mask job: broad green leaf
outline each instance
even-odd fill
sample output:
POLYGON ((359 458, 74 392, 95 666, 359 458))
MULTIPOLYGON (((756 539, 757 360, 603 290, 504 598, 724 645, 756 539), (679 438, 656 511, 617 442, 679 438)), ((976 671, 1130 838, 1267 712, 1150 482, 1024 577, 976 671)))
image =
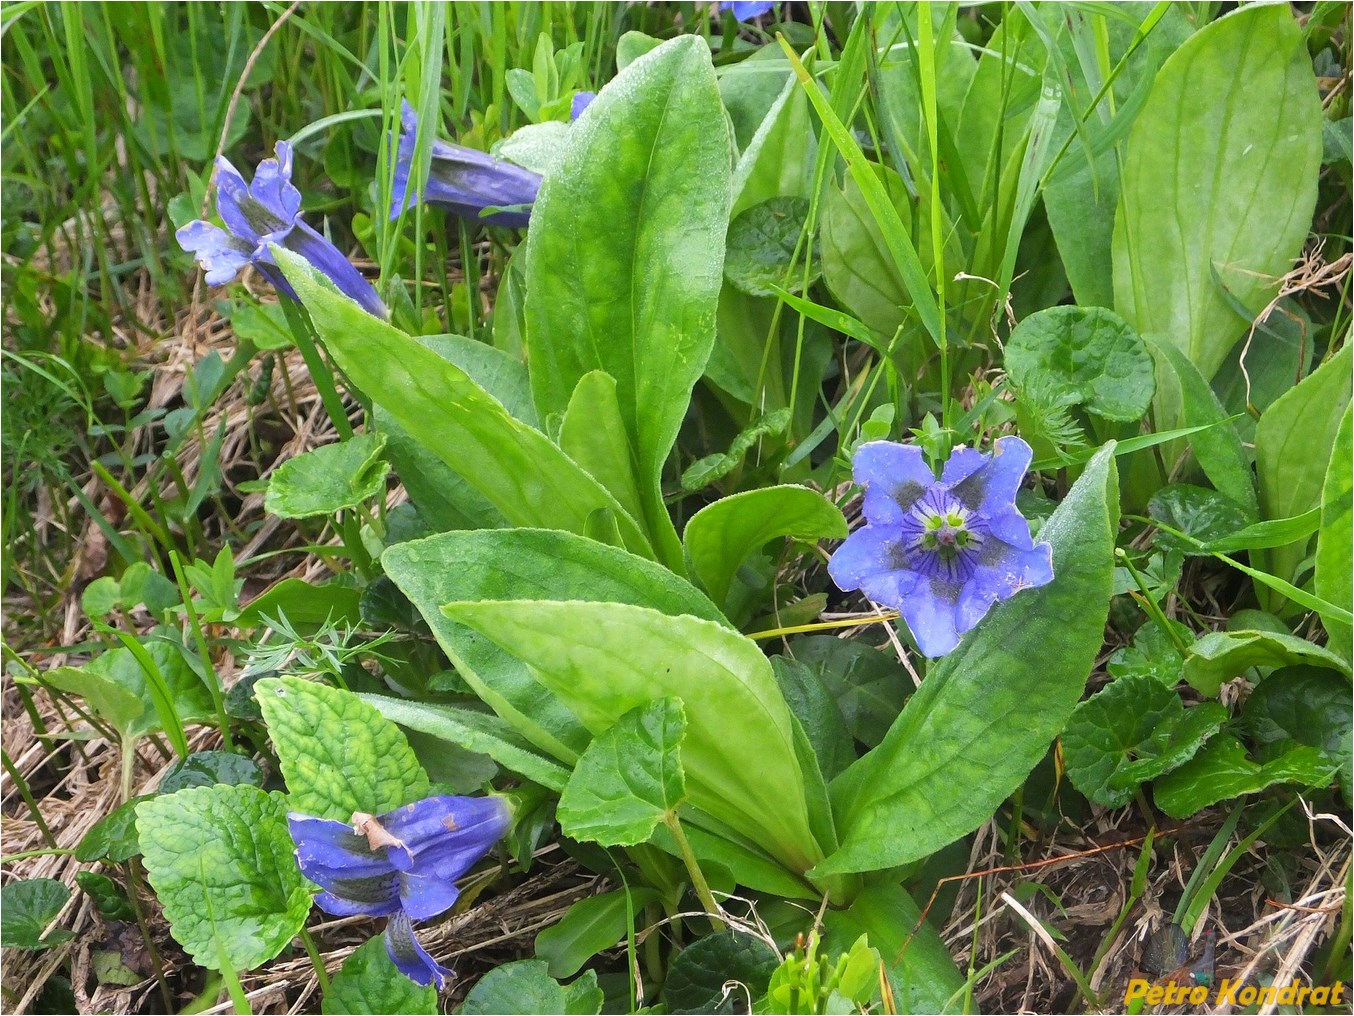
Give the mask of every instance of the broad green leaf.
POLYGON ((1293 783, 1309 787, 1324 786, 1334 777, 1337 767, 1320 748, 1300 745, 1261 765, 1247 758, 1245 746, 1235 736, 1224 734, 1212 739, 1191 761, 1160 778, 1153 784, 1153 797, 1158 808, 1171 817, 1186 818, 1217 802, 1260 791, 1278 783, 1293 783))
POLYGON ((494 154, 543 176, 553 171, 561 155, 564 142, 570 125, 559 121, 552 120, 542 123, 525 124, 495 146, 494 154))
POLYGON ((1351 753, 1351 719, 1349 685, 1332 671, 1306 666, 1279 669, 1267 676, 1246 700, 1241 719, 1252 740, 1268 753, 1298 743, 1320 748, 1340 767, 1347 795, 1354 763, 1351 753))
POLYGON ((157 788, 158 793, 167 794, 192 787, 202 786, 247 784, 261 787, 264 781, 262 770, 252 758, 216 749, 194 753, 177 761, 166 771, 157 788))
POLYGON ((840 539, 847 535, 847 526, 841 511, 821 494, 806 487, 786 485, 758 489, 722 498, 700 510, 687 523, 683 537, 692 572, 701 581, 716 603, 725 603, 737 568, 752 554, 772 539, 788 536, 797 540, 840 539))
MULTIPOLYGON (((817 155, 816 129, 807 98, 781 55, 768 46, 740 65, 745 84, 751 74, 762 78, 756 89, 768 89, 774 97, 736 161, 732 179, 733 202, 729 219, 734 220, 753 207, 776 198, 811 198, 814 190, 813 174, 817 155)), ((725 69, 719 84, 737 136, 740 132, 737 110, 742 103, 736 100, 730 105, 729 69, 725 69)))
POLYGON ((357 625, 361 622, 360 609, 361 590, 350 586, 344 586, 333 582, 314 584, 298 578, 288 578, 278 582, 253 599, 241 612, 235 623, 241 630, 263 626, 265 617, 282 618, 300 630, 322 626, 328 623, 357 625))
MULTIPOLYGON (((1205 545, 1211 545, 1244 529, 1248 523, 1244 509, 1226 496, 1215 490, 1190 484, 1170 484, 1159 489, 1149 500, 1148 511, 1152 519, 1184 534, 1205 545)), ((1177 551, 1187 555, 1208 553, 1205 549, 1161 529, 1155 537, 1158 546, 1168 552, 1177 551)))
POLYGON ((634 458, 624 427, 615 379, 601 370, 588 372, 580 379, 564 414, 559 436, 560 447, 581 467, 604 486, 633 518, 643 518, 643 505, 637 482, 634 458))
MULTIPOLYGON (((1346 407, 1333 447, 1323 486, 1321 505, 1321 523, 1317 538, 1313 587, 1318 596, 1348 611, 1353 609, 1351 563, 1354 558, 1354 542, 1351 537, 1351 506, 1354 483, 1351 476, 1351 463, 1354 459, 1354 438, 1351 431, 1351 407, 1346 407)), ((1327 613, 1322 619, 1329 636, 1329 647, 1347 659, 1351 659, 1351 625, 1327 613)))
MULTIPOLYGON (((1315 204, 1321 149, 1321 109, 1302 33, 1290 10, 1281 4, 1245 7, 1197 31, 1161 67, 1149 96, 1128 137, 1113 242, 1115 309, 1140 332, 1166 336, 1187 354, 1205 378, 1211 378, 1246 327, 1215 280, 1254 315, 1270 300, 1306 238, 1315 204)), ((1175 406, 1160 424, 1173 427, 1175 406)))
POLYGON ((536 958, 547 961, 549 975, 556 978, 572 977, 589 960, 598 953, 625 941, 646 905, 658 899, 658 892, 650 887, 642 886, 629 890, 621 889, 582 899, 573 904, 557 922, 539 933, 535 940, 536 958))
POLYGON ((352 953, 334 977, 321 1002, 321 1012, 326 1016, 362 1015, 374 1013, 428 1016, 438 1013, 437 990, 433 985, 420 986, 400 972, 388 955, 383 935, 371 938, 352 953))
POLYGON ((0 889, 0 947, 42 950, 74 937, 73 931, 55 930, 44 938, 43 934, 65 906, 71 895, 70 890, 63 882, 49 878, 17 879, 0 889))
POLYGON ((788 706, 801 725, 816 758, 818 767, 824 779, 831 780, 856 760, 856 754, 852 738, 840 708, 818 670, 804 661, 776 656, 771 658, 773 668, 788 706))
MULTIPOLYGON (((372 412, 378 430, 388 436, 387 455, 422 517, 434 532, 451 529, 496 528, 506 525, 502 515, 471 482, 445 463, 433 450, 412 437, 391 412, 377 404, 372 412)), ((511 416, 530 427, 539 427, 525 365, 521 360, 487 344, 458 335, 420 336, 417 341, 460 369, 504 407, 511 416)), ((500 302, 499 312, 505 319, 511 314, 500 302)))
MULTIPOLYGON (((80 696, 95 714, 110 724, 125 737, 135 732, 144 733, 154 728, 153 706, 149 717, 144 716, 146 705, 139 696, 115 679, 93 669, 92 664, 85 667, 62 666, 43 674, 43 680, 57 689, 80 696)), ((126 650, 113 650, 109 652, 126 652, 126 650)))
POLYGON ((923 857, 976 828, 1021 783, 1046 752, 1077 703, 1100 648, 1112 589, 1114 544, 1118 522, 1117 478, 1111 444, 1095 456, 1038 535, 1052 545, 1054 581, 1000 603, 929 673, 881 744, 832 782, 832 796, 842 848, 813 874, 876 870, 923 857))
POLYGON ((1156 360, 1156 382, 1158 390, 1169 388, 1173 393, 1171 398, 1182 407, 1182 422, 1187 428, 1204 427, 1187 439, 1199 465, 1217 490, 1241 506, 1249 520, 1258 519, 1259 511, 1252 472, 1236 430, 1226 423, 1227 415, 1217 397, 1191 360, 1170 340, 1144 334, 1143 339, 1156 360))
MULTIPOLYGON (((563 412, 579 380, 591 370, 604 370, 615 379, 621 415, 638 469, 648 532, 663 533, 666 510, 658 481, 712 347, 729 209, 729 137, 708 47, 702 39, 682 35, 631 63, 600 93, 584 117, 571 127, 560 161, 537 195, 527 240, 527 340, 534 396, 541 417, 563 412)), ((656 548, 667 563, 678 566, 676 539, 656 548)))
POLYGON ((464 1016, 481 1016, 511 1014, 519 1016, 593 1016, 600 1012, 604 995, 597 985, 595 972, 589 970, 568 986, 562 986, 549 975, 545 961, 532 959, 502 964, 486 973, 469 991, 459 1011, 464 1016))
POLYGON ((1236 418, 1233 425, 1247 451, 1248 461, 1253 461, 1253 448, 1257 419, 1275 402, 1313 370, 1315 345, 1311 338, 1313 326, 1298 303, 1290 298, 1282 298, 1273 314, 1257 327, 1247 343, 1240 343, 1233 348, 1210 383, 1226 413, 1236 418))
POLYGON ((628 711, 666 694, 682 698, 688 725, 681 755, 691 803, 772 853, 791 871, 803 872, 821 857, 810 831, 803 778, 796 763, 791 718, 768 661, 754 643, 714 623, 690 616, 670 617, 648 608, 618 603, 519 601, 450 603, 443 608, 450 618, 474 629, 533 668, 541 680, 566 702, 590 730, 599 734, 628 711))
POLYGON ((679 754, 687 725, 681 701, 669 696, 630 710, 596 738, 579 759, 560 798, 556 813, 563 833, 575 839, 596 842, 604 846, 632 846, 647 841, 658 823, 673 815, 685 796, 685 776, 679 754))
POLYGON ((218 786, 196 788, 150 799, 137 807, 137 822, 146 871, 176 939, 200 966, 221 970, 223 959, 236 971, 251 970, 276 956, 302 928, 311 906, 311 889, 299 871, 286 821, 289 798, 250 786, 218 786))
POLYGON ((287 459, 278 466, 269 481, 264 507, 270 514, 289 519, 332 515, 344 509, 356 507, 384 492, 389 465, 381 456, 387 442, 384 435, 364 432, 338 444, 325 445, 287 459))
POLYGON ((1183 673, 1185 680, 1205 696, 1216 696, 1222 684, 1245 673, 1252 667, 1266 667, 1271 668, 1307 664, 1333 669, 1349 676, 1350 670, 1348 663, 1327 649, 1290 634, 1251 630, 1208 633, 1197 640, 1186 655, 1183 673))
POLYGON ((1150 676, 1131 675, 1117 679, 1075 708, 1061 737, 1067 775, 1079 791, 1096 804, 1115 809, 1132 799, 1139 785, 1189 760, 1228 717, 1226 709, 1217 703, 1205 703, 1187 710, 1174 690, 1150 676))
POLYGON ((905 889, 886 881, 867 887, 846 910, 828 910, 824 915, 824 948, 831 954, 847 953, 863 933, 883 959, 895 1000, 896 1011, 902 1013, 933 1013, 962 1012, 964 982, 946 946, 931 924, 923 920, 919 907, 905 889))
POLYGON ((139 854, 140 849, 136 825, 136 808, 142 801, 149 800, 152 795, 140 795, 129 800, 95 823, 81 840, 75 851, 76 860, 86 863, 101 860, 119 863, 139 854))
POLYGON ((1032 387, 1053 393, 1061 401, 1080 405, 1096 416, 1119 422, 1139 420, 1147 413, 1155 388, 1153 362, 1141 338, 1120 317, 1107 309, 1064 306, 1046 309, 1024 318, 1012 333, 1005 346, 1005 366, 1018 388, 1032 387))
POLYGON ((377 695, 358 695, 360 699, 375 708, 389 720, 402 726, 434 737, 462 749, 487 755, 501 766, 549 789, 562 791, 570 772, 551 759, 538 753, 513 727, 499 717, 448 704, 425 703, 377 695))
POLYGON ((513 525, 554 527, 581 533, 590 514, 600 506, 616 509, 630 548, 648 554, 647 539, 604 489, 537 430, 517 420, 465 372, 403 332, 370 316, 353 302, 320 282, 305 261, 285 250, 274 249, 278 263, 305 306, 327 349, 359 390, 390 413, 410 435, 471 484, 513 525))
POLYGON ((352 693, 295 677, 258 681, 255 693, 288 786, 290 809, 316 817, 348 821, 354 812, 381 814, 427 796, 430 782, 398 727, 352 693))
POLYGON ((764 995, 772 973, 779 963, 775 950, 759 938, 735 931, 725 931, 701 937, 684 948, 671 963, 664 982, 662 996, 664 1011, 673 1014, 725 1014, 745 1011, 750 1001, 754 1002, 764 995), (725 990, 728 982, 736 982, 732 990, 725 990))
POLYGON ((447 618, 439 609, 443 603, 460 600, 508 600, 532 598, 611 600, 648 606, 670 614, 689 614, 723 623, 721 613, 703 594, 665 568, 618 549, 557 531, 519 529, 444 534, 388 548, 381 560, 386 573, 417 606, 460 675, 490 707, 536 747, 571 765, 590 741, 590 735, 568 707, 514 657, 447 618))
POLYGON ((796 294, 822 274, 816 238, 811 244, 810 265, 807 282, 803 270, 805 255, 801 252, 797 261, 794 255, 801 245, 801 238, 811 205, 805 197, 775 197, 751 207, 737 216, 730 225, 727 240, 728 245, 724 267, 725 278, 740 291, 752 296, 771 296, 778 286, 796 294), (794 272, 790 272, 792 264, 797 266, 794 272))
MULTIPOLYGON (((1348 345, 1267 409, 1256 426, 1255 452, 1262 514, 1265 519, 1279 519, 1299 515, 1321 504, 1324 478, 1342 420, 1351 400, 1351 364, 1354 360, 1354 346, 1348 345)), ((1293 544, 1267 552, 1256 565, 1284 580, 1293 580, 1311 542, 1305 538, 1293 544)), ((1262 604, 1274 611, 1283 601, 1272 594, 1266 599, 1262 594, 1262 604)))
MULTIPOLYGON (((1174 687, 1182 678, 1183 654, 1170 635, 1156 622, 1150 621, 1138 630, 1131 645, 1115 651, 1106 664, 1106 670, 1116 678, 1138 675, 1147 676, 1168 687, 1174 687)), ((1169 622, 1187 645, 1194 639, 1193 633, 1187 626, 1174 621, 1169 622)))
POLYGON ((872 748, 883 740, 913 689, 912 681, 895 655, 854 640, 844 640, 827 634, 795 638, 790 645, 794 659, 813 668, 836 701, 853 738, 872 748))

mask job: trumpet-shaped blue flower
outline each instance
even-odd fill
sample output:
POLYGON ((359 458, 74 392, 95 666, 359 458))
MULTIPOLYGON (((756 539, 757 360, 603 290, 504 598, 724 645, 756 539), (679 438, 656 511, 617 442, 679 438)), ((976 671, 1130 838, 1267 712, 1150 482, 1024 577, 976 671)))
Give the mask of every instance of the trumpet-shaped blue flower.
POLYGON ((842 590, 860 589, 871 599, 900 611, 923 654, 935 658, 956 648, 960 635, 974 627, 995 602, 1009 598, 1021 589, 1044 585, 1053 579, 1050 544, 1034 544, 1026 521, 1013 502, 1032 455, 1030 447, 1017 437, 999 438, 991 455, 961 446, 953 452, 937 482, 918 447, 883 441, 862 445, 853 461, 854 479, 866 487, 863 509, 867 524, 849 536, 832 557, 828 572, 842 590))
MULTIPOLYGON (((497 212, 489 215, 481 215, 486 207, 528 206, 534 202, 541 183, 540 175, 480 151, 434 139, 425 190, 421 197, 423 202, 446 209, 463 218, 509 227, 524 227, 529 223, 530 210, 497 212)), ((420 195, 410 193, 417 127, 417 114, 407 100, 402 105, 402 132, 399 140, 392 198, 391 219, 397 218, 406 208, 419 200, 420 195)))
POLYGON ((761 16, 772 10, 775 5, 773 0, 724 0, 719 5, 721 11, 732 11, 736 20, 741 22, 748 21, 761 16))
POLYGON ((203 220, 191 221, 176 232, 177 241, 186 250, 192 252, 205 271, 207 284, 217 286, 227 284, 245 265, 254 264, 279 292, 295 300, 296 294, 275 263, 268 246, 275 243, 302 256, 340 290, 374 316, 385 319, 389 314, 372 286, 331 242, 300 219, 301 193, 291 182, 293 153, 290 143, 278 142, 275 158, 261 161, 250 184, 224 156, 217 161, 217 210, 226 225, 225 229, 203 220))
POLYGON ((390 917, 386 931, 387 951, 400 970, 417 983, 443 985, 450 972, 436 963, 415 939, 412 922, 428 920, 450 909, 459 895, 455 882, 506 833, 510 823, 510 810, 499 797, 433 796, 377 816, 355 813, 351 824, 292 812, 287 817, 302 874, 323 889, 314 902, 328 913, 340 916, 359 914, 390 917))

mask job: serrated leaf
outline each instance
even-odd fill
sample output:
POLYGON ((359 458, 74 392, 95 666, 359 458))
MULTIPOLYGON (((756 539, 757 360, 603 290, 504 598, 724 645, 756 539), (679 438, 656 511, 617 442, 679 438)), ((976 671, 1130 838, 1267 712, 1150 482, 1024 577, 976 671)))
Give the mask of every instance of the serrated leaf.
POLYGON ((278 466, 270 479, 264 507, 269 513, 282 518, 303 518, 331 515, 363 504, 383 491, 389 465, 381 456, 387 440, 383 434, 363 433, 338 443, 322 446, 287 459, 278 466))
POLYGON ((606 846, 631 846, 647 841, 665 815, 673 814, 685 796, 685 777, 679 752, 686 732, 686 719, 681 700, 668 696, 624 713, 612 727, 597 736, 578 761, 557 805, 556 814, 564 834, 576 839, 596 842, 606 846))
POLYGON ((416 1016, 432 1016, 438 1012, 437 990, 433 985, 421 986, 402 974, 389 957, 383 935, 370 939, 352 953, 334 977, 322 1000, 321 1011, 325 1016, 359 1016, 376 1013, 416 1016))
POLYGON ((737 215, 729 226, 724 273, 726 279, 740 291, 753 296, 774 296, 776 286, 797 294, 821 275, 817 239, 813 240, 807 282, 803 270, 804 257, 801 253, 798 268, 787 278, 807 219, 810 203, 806 198, 779 196, 755 205, 737 215))
POLYGON ((840 510, 819 492, 798 485, 784 485, 757 489, 721 498, 697 512, 686 525, 683 540, 693 573, 704 585, 715 603, 724 604, 736 571, 749 556, 771 540, 782 536, 808 541, 828 538, 843 539, 847 533, 847 524, 840 510))
POLYGON ((349 821, 354 812, 380 814, 424 797, 429 793, 429 781, 402 732, 375 709, 350 692, 291 677, 258 681, 255 693, 288 786, 290 809, 321 818, 349 821))
POLYGON ((1262 765, 1249 759, 1243 744, 1233 736, 1225 734, 1213 738, 1191 761, 1162 777, 1154 783, 1153 794, 1157 807, 1173 818, 1186 818, 1217 802, 1260 791, 1278 783, 1294 783, 1304 786, 1324 786, 1334 777, 1337 767, 1321 749, 1301 745, 1262 765))
POLYGON ((1046 309, 1026 317, 1013 331, 1005 347, 1005 366, 1017 387, 1051 390, 1059 399, 1084 406, 1091 414, 1113 421, 1133 421, 1144 417, 1155 392, 1154 366, 1145 344, 1133 329, 1117 315, 1105 308, 1064 306, 1046 309))
MULTIPOLYGON (((1133 675, 1149 676, 1170 688, 1182 679, 1183 655, 1169 634, 1157 622, 1149 621, 1135 635, 1132 645, 1121 648, 1112 655, 1106 665, 1107 672, 1117 678, 1133 675)), ((1188 627, 1178 622, 1168 621, 1188 643, 1195 637, 1188 627)))
POLYGON ((132 798, 100 820, 89 829, 76 848, 75 859, 85 863, 101 860, 119 863, 140 853, 136 822, 136 807, 143 801, 149 800, 152 795, 143 795, 132 798))
POLYGON ((714 1013, 720 1014, 746 1011, 765 994, 771 975, 779 963, 775 950, 760 939, 744 933, 724 931, 697 939, 680 952, 670 966, 663 987, 663 999, 666 1012, 673 1014, 714 1013), (736 982, 728 991, 724 986, 730 982, 736 982))
POLYGON ((201 786, 249 784, 255 786, 263 786, 263 774, 257 762, 250 758, 230 752, 212 750, 194 753, 183 759, 177 760, 164 775, 157 789, 160 794, 174 793, 179 790, 201 786))
POLYGON ((1118 679, 1076 707, 1062 736, 1062 746, 1068 775, 1075 787, 1094 802, 1109 807, 1118 807, 1132 798, 1135 786, 1116 787, 1111 784, 1113 776, 1132 759, 1144 753, 1154 754, 1156 732, 1168 730, 1179 721, 1184 711, 1180 698, 1173 690, 1150 678, 1138 675, 1118 679))
POLYGON ((43 938, 43 933, 65 906, 70 897, 70 889, 62 882, 47 877, 13 881, 0 889, 0 945, 5 948, 44 949, 74 937, 74 932, 57 930, 43 938))
POLYGON ((1243 631, 1211 632, 1199 638, 1187 653, 1183 673, 1186 680, 1204 695, 1215 696, 1223 683, 1243 674, 1252 667, 1279 667, 1307 664, 1333 669, 1349 676, 1350 668, 1344 660, 1324 648, 1293 635, 1264 631, 1243 631))
POLYGON ((548 975, 546 962, 539 960, 521 960, 500 965, 487 973, 470 989, 459 1011, 464 1016, 488 1016, 492 1014, 514 1014, 518 1016, 555 1016, 562 1013, 568 1016, 595 1016, 601 1009, 604 994, 597 985, 595 972, 589 970, 565 988, 548 975))
POLYGON ((176 938, 201 966, 221 970, 223 959, 236 971, 251 970, 276 956, 302 928, 311 906, 311 891, 295 860, 293 843, 286 823, 287 797, 248 786, 217 786, 191 789, 145 801, 137 807, 137 824, 147 873, 176 938))
POLYGON ((571 977, 593 956, 624 941, 646 905, 658 899, 657 890, 641 886, 630 890, 622 889, 579 900, 569 908, 556 924, 541 931, 535 939, 535 955, 548 963, 550 976, 557 978, 571 977))

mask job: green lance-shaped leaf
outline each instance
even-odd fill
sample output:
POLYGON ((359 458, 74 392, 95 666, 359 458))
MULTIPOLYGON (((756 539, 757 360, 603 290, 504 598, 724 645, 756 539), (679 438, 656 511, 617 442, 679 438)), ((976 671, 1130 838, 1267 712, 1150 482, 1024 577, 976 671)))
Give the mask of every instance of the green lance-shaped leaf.
POLYGON ((560 160, 545 181, 535 203, 527 243, 527 339, 534 395, 542 419, 564 411, 580 378, 601 369, 615 379, 622 420, 637 463, 648 528, 665 563, 680 568, 680 549, 660 493, 659 478, 714 342, 730 196, 730 139, 707 44, 694 36, 683 36, 666 43, 630 64, 607 86, 568 134, 560 160))
POLYGON ((842 847, 812 874, 873 871, 921 858, 977 827, 1026 777, 1064 725, 1081 694, 1100 647, 1112 589, 1113 551, 1118 521, 1117 477, 1111 444, 1097 454, 1038 535, 1053 546, 1054 580, 1048 585, 1025 591, 998 605, 952 652, 930 671, 881 744, 832 782, 831 791, 842 847))
MULTIPOLYGON (((1351 536, 1351 515, 1354 490, 1354 480, 1351 473, 1354 460, 1354 433, 1351 428, 1353 410, 1347 406, 1336 436, 1323 486, 1320 527, 1317 538, 1313 583, 1316 594, 1325 600, 1347 611, 1353 610, 1351 562, 1354 557, 1354 543, 1351 536)), ((1351 656, 1351 625, 1328 612, 1321 617, 1329 636, 1329 647, 1349 660, 1351 656)))
POLYGON ((558 921, 538 934, 534 945, 537 958, 548 961, 550 976, 557 978, 571 977, 593 956, 622 942, 633 929, 636 917, 646 905, 659 899, 658 891, 649 887, 641 886, 630 889, 621 889, 582 899, 573 904, 558 921))
POLYGON ((669 697, 632 709, 594 740, 580 758, 560 798, 556 813, 563 832, 568 836, 609 846, 632 846, 647 841, 665 815, 673 814, 685 796, 685 777, 679 752, 687 726, 681 700, 669 697))
POLYGON ((1255 630, 1243 630, 1227 632, 1211 632, 1198 639, 1186 654, 1183 672, 1184 679, 1204 695, 1215 696, 1223 683, 1244 674, 1252 667, 1282 667, 1305 664, 1332 669, 1349 676, 1350 668, 1344 659, 1327 649, 1292 634, 1255 630))
POLYGON ((841 511, 821 494, 808 488, 795 485, 784 485, 744 492, 720 499, 700 510, 688 522, 683 536, 693 575, 701 581, 716 603, 725 603, 737 569, 750 555, 772 539, 788 536, 802 540, 846 537, 847 526, 841 511))
POLYGON ((341 1016, 371 1013, 398 1014, 402 1016, 431 1016, 439 1011, 437 1005, 437 989, 431 985, 421 986, 402 974, 390 959, 382 935, 370 939, 352 953, 333 978, 329 990, 325 992, 321 1006, 322 1016, 341 1016))
POLYGON ((288 798, 250 785, 194 788, 143 802, 137 809, 137 823, 147 874, 168 919, 174 936, 201 966, 221 970, 223 957, 235 971, 251 970, 276 956, 302 928, 311 906, 311 891, 294 858, 294 846, 286 822, 288 798))
MULTIPOLYGON (((1240 9, 1193 34, 1163 65, 1128 138, 1113 240, 1114 308, 1140 332, 1166 336, 1184 350, 1205 378, 1211 378, 1248 325, 1229 304, 1228 294, 1252 313, 1259 312, 1277 291, 1278 279, 1290 270, 1310 227, 1321 157, 1321 107, 1301 29, 1286 5, 1255 5, 1240 9)), ((1174 408, 1165 425, 1175 425, 1174 408)))
POLYGON ((443 609, 452 620, 467 625, 525 663, 595 733, 602 733, 628 711, 664 694, 682 698, 688 725, 681 755, 691 803, 777 857, 790 871, 803 872, 820 858, 821 852, 810 831, 803 774, 797 765, 791 717, 768 661, 754 643, 717 624, 689 616, 669 617, 650 609, 618 603, 513 601, 446 604, 443 609))
POLYGON ((292 519, 334 514, 344 509, 357 507, 384 491, 389 465, 381 456, 387 440, 384 435, 368 433, 358 435, 340 443, 323 446, 286 460, 278 466, 269 482, 265 505, 267 512, 280 517, 292 519))
POLYGON ((608 492, 573 462, 541 432, 516 419, 464 371, 400 330, 375 318, 321 281, 302 258, 274 247, 278 264, 302 301, 327 349, 358 389, 387 411, 412 436, 471 484, 513 525, 558 528, 581 534, 591 513, 602 506, 615 510, 627 547, 639 553, 651 554, 647 540, 637 525, 608 492))
POLYGON ((1006 368, 1018 388, 1035 387, 1056 397, 1060 404, 1079 404, 1095 415, 1114 422, 1141 420, 1150 406, 1155 387, 1153 362, 1141 338, 1116 314, 1103 308, 1055 307, 1034 313, 1020 322, 1006 343, 1006 368))
POLYGON ((383 813, 428 795, 429 781, 402 732, 375 709, 350 692, 291 677, 258 681, 255 693, 275 747, 289 791, 290 809, 317 817, 348 821, 354 812, 383 813))

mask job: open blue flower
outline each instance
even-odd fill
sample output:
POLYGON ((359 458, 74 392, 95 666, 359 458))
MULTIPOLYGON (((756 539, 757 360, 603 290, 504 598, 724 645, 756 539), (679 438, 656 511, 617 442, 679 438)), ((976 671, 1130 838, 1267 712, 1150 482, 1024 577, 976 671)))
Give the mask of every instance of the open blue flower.
POLYGON ((575 94, 571 102, 570 113, 570 121, 576 121, 596 97, 596 93, 592 91, 580 91, 575 94))
POLYGON ((864 444, 852 462, 856 481, 866 486, 863 509, 867 524, 848 537, 831 559, 828 572, 842 590, 861 590, 871 599, 900 611, 923 654, 932 658, 946 654, 957 646, 960 635, 974 627, 995 602, 1053 580, 1050 544, 1034 544, 1026 521, 1013 502, 1032 455, 1030 447, 1017 437, 999 438, 990 456, 962 446, 953 452, 937 482, 918 447, 883 441, 864 444))
MULTIPOLYGON (((534 202, 542 180, 538 174, 480 151, 434 139, 423 202, 446 209, 463 218, 509 227, 526 227, 529 221, 530 209, 481 215, 486 207, 529 206, 534 202)), ((406 99, 402 106, 402 131, 398 146, 390 218, 397 218, 407 206, 419 201, 419 195, 409 193, 418 122, 416 113, 406 99)))
POLYGON ((289 812, 288 821, 302 874, 325 890, 314 899, 320 908, 339 917, 360 914, 391 917, 386 930, 387 951, 400 970, 417 983, 443 985, 450 972, 436 963, 415 940, 412 922, 429 920, 451 908, 460 893, 454 883, 505 834, 511 821, 508 806, 498 797, 433 796, 377 816, 355 813, 352 824, 289 812))
POLYGON ((761 16, 772 10, 775 5, 774 0, 724 0, 719 5, 721 11, 732 11, 736 20, 743 22, 748 21, 761 16))
POLYGON ((302 256, 340 290, 374 316, 385 319, 389 314, 372 286, 331 242, 300 219, 301 193, 291 182, 293 153, 290 143, 278 142, 275 158, 260 162, 252 183, 247 184, 239 171, 224 157, 217 159, 217 210, 226 225, 225 229, 203 220, 192 221, 175 232, 178 243, 194 255, 205 271, 207 284, 214 286, 227 284, 245 265, 254 264, 282 294, 297 300, 296 294, 275 263, 268 246, 275 243, 302 256))

